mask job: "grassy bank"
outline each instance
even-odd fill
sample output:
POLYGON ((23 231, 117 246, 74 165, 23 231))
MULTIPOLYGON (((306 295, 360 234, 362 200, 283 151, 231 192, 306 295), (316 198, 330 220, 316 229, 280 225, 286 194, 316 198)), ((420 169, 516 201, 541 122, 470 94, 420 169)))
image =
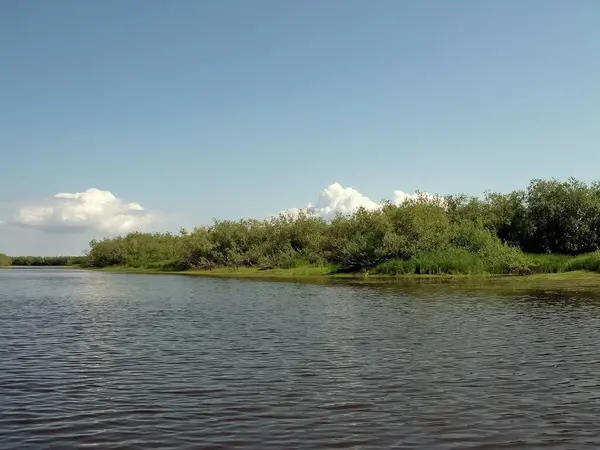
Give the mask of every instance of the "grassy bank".
POLYGON ((389 275, 362 273, 333 273, 326 267, 311 267, 287 269, 260 270, 253 268, 243 268, 235 270, 225 268, 208 270, 168 271, 153 269, 140 269, 121 267, 108 267, 94 270, 118 274, 141 274, 174 275, 236 279, 257 281, 297 282, 322 285, 326 284, 379 285, 412 290, 419 289, 428 290, 440 288, 448 288, 471 292, 488 291, 495 293, 503 292, 548 291, 577 292, 592 292, 600 295, 600 273, 581 270, 566 272, 520 275, 421 275, 409 274, 393 276, 389 275))
POLYGON ((522 254, 511 261, 506 262, 492 256, 486 257, 461 250, 455 251, 421 253, 408 260, 393 259, 380 264, 373 269, 373 273, 388 275, 405 275, 409 274, 426 275, 439 275, 443 274, 458 275, 499 275, 503 274, 522 275, 564 273, 566 272, 581 271, 600 272, 600 252, 593 252, 574 256, 550 254, 522 254), (516 264, 510 270, 505 271, 506 266, 511 263, 516 264))
POLYGON ((505 270, 507 262, 502 260, 502 255, 484 256, 462 250, 451 251, 431 252, 419 253, 409 260, 392 259, 369 268, 348 269, 336 264, 289 264, 285 267, 271 267, 267 268, 240 266, 236 267, 223 267, 207 269, 182 269, 168 261, 143 267, 120 265, 104 266, 103 270, 155 273, 213 274, 215 276, 266 276, 275 275, 287 277, 322 276, 341 278, 389 277, 474 276, 485 277, 502 276, 556 274, 580 271, 600 273, 600 251, 576 256, 556 255, 519 254, 518 270, 505 270))
POLYGON ((90 270, 97 270, 105 272, 124 273, 153 274, 174 274, 196 276, 218 277, 231 278, 257 278, 261 279, 274 278, 296 279, 327 278, 342 278, 347 279, 352 278, 357 279, 364 278, 364 274, 358 273, 338 273, 330 267, 324 266, 308 266, 286 269, 278 268, 266 270, 262 270, 257 268, 243 267, 235 269, 229 268, 220 268, 201 270, 196 269, 184 270, 179 270, 155 268, 135 268, 124 266, 111 266, 100 268, 89 268, 78 266, 73 266, 90 270))

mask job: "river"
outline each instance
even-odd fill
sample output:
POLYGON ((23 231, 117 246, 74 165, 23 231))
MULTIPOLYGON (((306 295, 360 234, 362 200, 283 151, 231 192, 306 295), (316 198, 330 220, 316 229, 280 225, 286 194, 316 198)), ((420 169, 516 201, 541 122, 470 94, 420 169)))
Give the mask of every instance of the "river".
POLYGON ((600 300, 590 294, 477 292, 443 287, 414 289, 404 286, 317 285, 176 276, 131 275, 60 269, 0 269, 0 449, 103 448, 152 449, 342 449, 396 448, 401 449, 600 449, 600 300))

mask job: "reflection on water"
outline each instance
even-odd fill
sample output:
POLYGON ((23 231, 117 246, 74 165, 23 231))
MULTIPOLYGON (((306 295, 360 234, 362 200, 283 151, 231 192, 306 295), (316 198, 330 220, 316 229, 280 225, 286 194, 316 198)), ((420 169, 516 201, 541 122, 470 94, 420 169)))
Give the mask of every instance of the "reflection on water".
POLYGON ((600 449, 600 388, 597 376, 600 366, 600 299, 590 292, 568 293, 556 291, 480 291, 453 285, 374 285, 270 283, 169 276, 128 275, 53 269, 13 269, 0 272, 0 448, 71 448, 88 445, 103 448, 242 448, 271 449, 382 448, 421 449, 510 448, 600 449))

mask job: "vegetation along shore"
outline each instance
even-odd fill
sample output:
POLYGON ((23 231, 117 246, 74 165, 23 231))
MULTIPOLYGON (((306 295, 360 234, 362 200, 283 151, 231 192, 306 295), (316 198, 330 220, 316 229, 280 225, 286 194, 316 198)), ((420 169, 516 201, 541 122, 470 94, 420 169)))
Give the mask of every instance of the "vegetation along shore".
MULTIPOLYGON (((378 210, 362 210, 327 221, 306 211, 295 215, 283 214, 267 220, 214 221, 211 225, 197 227, 190 231, 182 230, 178 234, 134 232, 126 235, 91 241, 86 255, 80 259, 65 258, 62 265, 78 264, 84 267, 117 271, 152 272, 177 272, 218 276, 262 277, 326 277, 487 276, 580 273, 574 278, 581 279, 581 271, 600 273, 600 182, 586 183, 572 179, 564 180, 532 180, 527 188, 505 194, 487 193, 483 198, 454 195, 433 198, 423 195, 396 205, 384 202, 378 210)), ((13 258, 12 265, 26 265, 27 259, 13 258)))

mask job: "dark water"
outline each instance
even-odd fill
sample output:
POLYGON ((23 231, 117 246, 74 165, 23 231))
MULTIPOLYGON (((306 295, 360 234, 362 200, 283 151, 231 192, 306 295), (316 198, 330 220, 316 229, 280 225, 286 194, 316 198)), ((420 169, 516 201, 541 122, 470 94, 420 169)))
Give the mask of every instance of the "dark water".
POLYGON ((61 448, 183 448, 322 449, 334 448, 463 449, 600 449, 600 300, 556 294, 480 294, 441 289, 409 290, 389 287, 327 286, 218 280, 171 276, 122 275, 50 269, 0 270, 0 449, 61 448))

